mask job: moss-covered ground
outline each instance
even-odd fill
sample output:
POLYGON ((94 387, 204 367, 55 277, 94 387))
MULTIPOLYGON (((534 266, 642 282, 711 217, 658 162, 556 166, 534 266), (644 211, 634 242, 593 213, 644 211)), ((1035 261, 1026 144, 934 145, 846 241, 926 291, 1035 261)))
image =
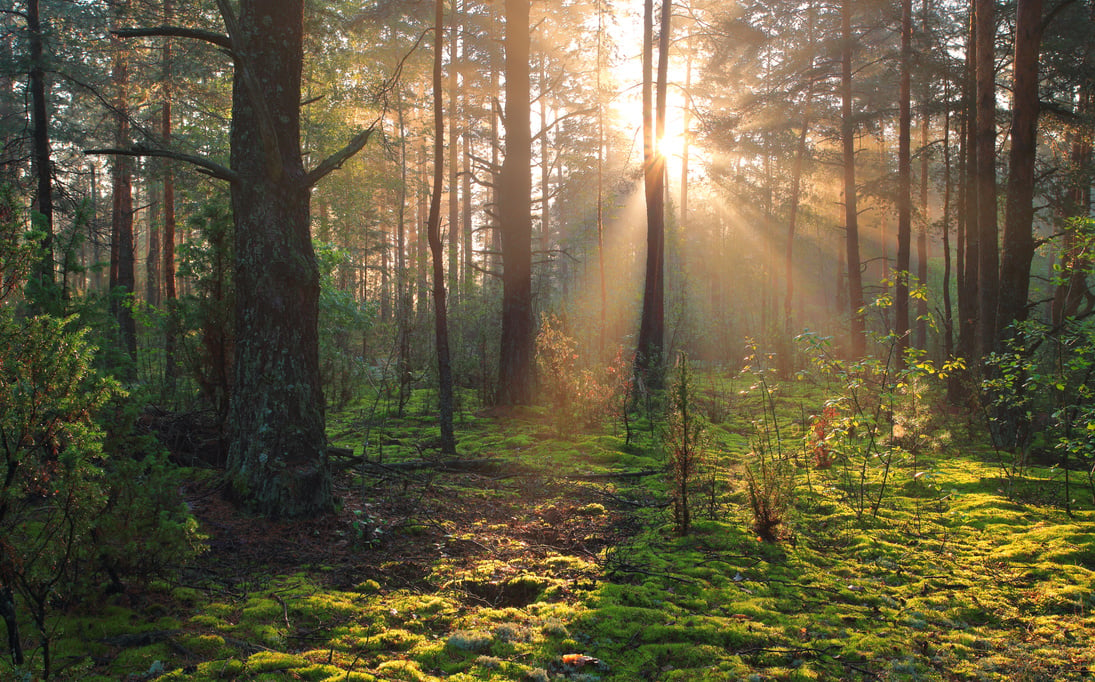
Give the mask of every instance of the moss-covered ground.
MULTIPOLYGON (((1081 680, 1095 676, 1095 514, 1085 472, 1070 472, 1071 515, 1064 509, 1064 471, 1032 466, 1009 478, 979 432, 955 416, 937 418, 921 443, 893 458, 876 512, 856 503, 858 468, 814 469, 802 437, 826 396, 818 388, 800 387, 778 396, 774 423, 754 395, 741 396, 710 379, 698 403, 708 420, 708 466, 715 492, 698 496, 692 533, 679 538, 666 501, 665 467, 660 432, 641 419, 628 439, 622 422, 590 430, 559 428, 541 408, 495 415, 463 413, 458 421, 461 459, 491 459, 490 467, 395 469, 394 463, 430 457, 437 430, 426 409, 411 404, 407 417, 367 421, 368 409, 350 410, 331 419, 333 442, 360 455, 367 428, 373 465, 347 460, 337 475, 341 509, 336 516, 304 523, 279 523, 245 516, 221 501, 215 478, 197 475, 187 497, 208 535, 208 552, 172 578, 54 612, 54 653, 57 678, 87 680, 748 680, 1081 680), (743 466, 754 460, 759 438, 786 454, 795 488, 777 542, 763 542, 754 530, 743 466)), ((884 455, 871 455, 864 490, 876 493, 884 455)), ((23 628, 34 664, 33 629, 23 628)))

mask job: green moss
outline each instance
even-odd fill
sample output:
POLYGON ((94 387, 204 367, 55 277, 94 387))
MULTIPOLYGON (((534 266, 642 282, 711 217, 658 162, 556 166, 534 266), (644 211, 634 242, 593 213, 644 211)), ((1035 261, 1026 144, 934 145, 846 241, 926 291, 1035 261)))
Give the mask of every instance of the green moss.
POLYGON ((246 666, 248 671, 256 673, 294 669, 304 667, 308 665, 307 661, 302 657, 278 652, 270 652, 262 651, 252 655, 247 659, 246 666))

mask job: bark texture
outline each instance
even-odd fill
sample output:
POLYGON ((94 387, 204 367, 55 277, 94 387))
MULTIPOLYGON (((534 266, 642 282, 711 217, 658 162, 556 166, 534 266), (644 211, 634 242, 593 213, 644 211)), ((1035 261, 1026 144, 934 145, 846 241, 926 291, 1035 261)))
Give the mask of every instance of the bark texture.
POLYGON ((320 382, 317 333, 319 274, 309 230, 309 185, 305 182, 299 139, 299 108, 301 87, 303 0, 242 0, 238 18, 226 17, 236 56, 231 144, 232 168, 240 178, 231 187, 235 224, 237 307, 236 316, 235 387, 230 406, 229 468, 233 494, 253 509, 270 517, 300 517, 317 515, 333 507, 326 449, 324 399, 320 382))

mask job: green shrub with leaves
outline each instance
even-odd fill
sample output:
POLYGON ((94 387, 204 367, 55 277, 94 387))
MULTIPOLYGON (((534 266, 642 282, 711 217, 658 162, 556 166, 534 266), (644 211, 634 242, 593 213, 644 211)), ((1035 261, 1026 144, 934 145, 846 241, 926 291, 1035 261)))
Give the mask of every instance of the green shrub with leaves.
POLYGON ((600 367, 583 366, 577 341, 567 333, 564 323, 555 315, 544 314, 541 319, 541 326, 537 339, 536 358, 542 392, 547 399, 553 424, 560 434, 573 433, 576 427, 587 427, 599 424, 612 415, 622 405, 621 398, 628 385, 628 362, 620 349, 612 361, 600 367))
POLYGON ((944 436, 932 419, 935 384, 963 366, 962 360, 953 360, 938 368, 921 351, 910 349, 901 368, 894 361, 896 338, 884 338, 890 351, 885 360, 869 357, 854 361, 843 360, 834 353, 829 339, 810 334, 798 337, 811 361, 811 370, 800 373, 800 378, 823 383, 830 395, 805 437, 807 451, 815 454, 816 465, 822 463, 842 501, 850 506, 859 519, 866 515, 878 516, 898 470, 910 469, 909 475, 915 477, 919 453, 944 436))
MULTIPOLYGON (((11 303, 0 303, 0 454, 0 617, 6 622, 11 658, 15 673, 30 677, 32 667, 40 668, 45 678, 51 674, 51 608, 84 597, 104 570, 118 583, 123 575, 158 572, 196 552, 196 526, 178 496, 179 474, 168 465, 161 450, 146 441, 142 447, 131 437, 133 420, 119 419, 118 410, 133 412, 119 383, 95 367, 96 348, 90 343, 88 328, 76 328, 76 317, 24 316, 11 303), (27 611, 38 635, 38 646, 25 658, 17 610, 27 611), (113 426, 113 435, 103 423, 113 426)), ((7 277, 20 277, 19 248, 9 248, 18 219, 0 221, 0 242, 7 244, 0 256, 0 271, 7 277)))
MULTIPOLYGON (((749 389, 742 393, 758 395, 761 403, 761 417, 753 422, 754 430, 749 458, 743 463, 754 533, 766 542, 776 542, 790 534, 789 522, 794 503, 796 468, 791 453, 785 450, 783 434, 776 411, 775 397, 778 386, 769 383, 769 379, 778 370, 768 365, 769 358, 760 352, 756 344, 750 340, 742 374, 750 380, 749 389)), ((827 434, 815 430, 806 436, 808 445, 817 448, 824 448, 825 456, 829 458, 831 450, 827 444, 827 434)), ((825 410, 830 419, 823 427, 828 430, 835 411, 825 410)))

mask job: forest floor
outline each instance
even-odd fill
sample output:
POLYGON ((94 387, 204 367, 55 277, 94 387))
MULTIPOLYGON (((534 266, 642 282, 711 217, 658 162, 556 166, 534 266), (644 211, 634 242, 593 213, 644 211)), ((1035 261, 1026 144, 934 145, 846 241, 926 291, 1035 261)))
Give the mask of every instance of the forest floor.
MULTIPOLYGON (((437 426, 425 413, 369 424, 364 408, 331 418, 331 440, 350 449, 371 429, 382 464, 339 459, 339 513, 309 522, 274 522, 243 514, 222 500, 215 472, 197 470, 185 496, 207 537, 208 551, 169 580, 158 580, 61 615, 55 637, 57 678, 87 680, 736 680, 740 679, 1079 680, 1095 677, 1095 514, 1085 472, 1072 472, 1072 516, 1062 509, 1062 471, 1032 467, 1009 477, 990 452, 954 436, 911 461, 895 461, 876 513, 857 502, 852 477, 799 465, 779 542, 764 542, 754 533, 743 464, 757 448, 757 406, 708 404, 708 466, 717 493, 699 501, 692 533, 678 538, 667 502, 661 435, 653 429, 633 433, 629 443, 620 424, 590 431, 560 429, 544 410, 462 417, 459 427, 462 470, 397 464, 428 459, 437 426)), ((816 395, 781 396, 785 414, 808 413, 816 395)), ((799 447, 808 426, 790 417, 778 437, 799 447)))

